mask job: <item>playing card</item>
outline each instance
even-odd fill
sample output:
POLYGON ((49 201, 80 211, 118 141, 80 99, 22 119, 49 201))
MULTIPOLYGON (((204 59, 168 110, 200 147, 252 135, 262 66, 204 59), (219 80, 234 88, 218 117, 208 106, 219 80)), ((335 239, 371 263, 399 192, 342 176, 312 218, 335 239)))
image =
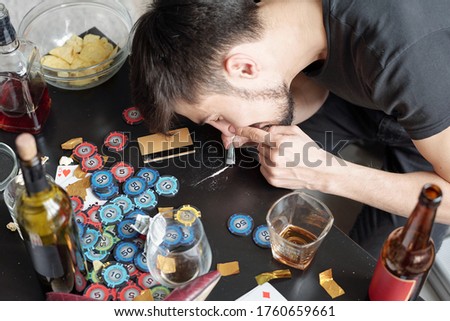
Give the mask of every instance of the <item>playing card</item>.
MULTIPOLYGON (((69 185, 75 183, 80 179, 74 175, 75 171, 79 165, 71 165, 65 166, 59 165, 57 169, 55 177, 55 182, 66 190, 69 185)), ((84 205, 83 210, 87 209, 90 206, 94 204, 102 205, 106 202, 99 199, 93 194, 90 187, 86 189, 86 195, 84 201, 84 205)), ((92 174, 87 174, 86 177, 90 176, 92 174)))
POLYGON ((247 293, 237 299, 236 301, 287 301, 287 299, 279 292, 267 281, 265 284, 259 285, 247 293))
POLYGON ((66 166, 58 166, 57 169, 55 177, 55 182, 62 187, 65 188, 70 184, 75 182, 78 180, 74 175, 75 169, 79 166, 77 165, 70 165, 66 166))

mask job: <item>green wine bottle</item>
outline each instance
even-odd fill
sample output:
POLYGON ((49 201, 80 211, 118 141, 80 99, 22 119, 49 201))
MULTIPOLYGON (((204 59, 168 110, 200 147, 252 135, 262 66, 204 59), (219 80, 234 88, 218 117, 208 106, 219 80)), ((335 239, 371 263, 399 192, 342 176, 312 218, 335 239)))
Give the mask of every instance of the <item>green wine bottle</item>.
POLYGON ((16 140, 16 145, 25 184, 25 191, 17 201, 17 219, 28 251, 36 272, 45 292, 61 292, 68 293, 76 290, 76 276, 80 276, 86 269, 82 252, 79 243, 76 225, 74 221, 70 198, 66 192, 58 185, 47 179, 44 168, 38 156, 36 142, 31 134, 25 133, 18 136, 16 140))

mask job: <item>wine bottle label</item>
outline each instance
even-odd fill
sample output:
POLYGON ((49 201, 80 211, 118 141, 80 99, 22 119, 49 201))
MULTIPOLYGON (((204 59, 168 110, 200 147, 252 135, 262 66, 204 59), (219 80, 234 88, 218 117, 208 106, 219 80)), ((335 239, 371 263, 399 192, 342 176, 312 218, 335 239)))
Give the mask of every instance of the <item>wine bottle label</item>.
POLYGON ((35 270, 41 275, 48 278, 58 278, 64 276, 64 270, 58 250, 59 249, 55 246, 32 245, 31 242, 27 242, 27 245, 35 270))
POLYGON ((389 271, 387 269, 380 258, 377 263, 370 285, 369 290, 369 296, 370 300, 375 301, 406 301, 410 299, 416 284, 416 280, 407 280, 401 279, 393 274, 389 271))

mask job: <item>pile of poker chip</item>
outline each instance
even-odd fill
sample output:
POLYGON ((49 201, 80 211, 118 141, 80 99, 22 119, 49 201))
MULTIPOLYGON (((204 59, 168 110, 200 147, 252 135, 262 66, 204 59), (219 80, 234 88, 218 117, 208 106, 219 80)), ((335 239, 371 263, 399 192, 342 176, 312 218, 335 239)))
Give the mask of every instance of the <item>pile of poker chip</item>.
POLYGON ((227 223, 227 227, 230 233, 239 236, 247 236, 252 235, 252 238, 255 244, 262 248, 266 249, 270 248, 270 237, 267 225, 265 224, 260 225, 254 228, 254 222, 253 218, 249 215, 244 213, 235 213, 229 217, 227 223))
MULTIPOLYGON (((72 195, 71 199, 79 234, 80 244, 83 251, 86 264, 82 263, 83 258, 79 258, 79 270, 76 275, 76 291, 94 300, 132 300, 144 290, 150 289, 155 300, 162 300, 170 293, 170 289, 156 282, 149 272, 144 251, 145 241, 145 236, 137 232, 132 226, 135 222, 137 215, 150 215, 149 211, 155 209, 158 203, 158 197, 168 197, 176 195, 179 190, 179 181, 172 175, 160 175, 158 171, 152 168, 145 167, 136 172, 133 166, 124 162, 117 162, 110 170, 102 169, 93 172, 90 178, 92 192, 97 198, 106 202, 102 205, 94 204, 83 210, 84 206, 82 197, 72 195)), ((89 155, 93 150, 90 145, 87 151, 89 155)), ((187 204, 180 208, 191 208, 187 204)))
MULTIPOLYGON (((137 172, 131 164, 123 161, 116 162, 109 169, 105 168, 105 156, 99 154, 97 146, 90 142, 82 141, 73 146, 71 158, 79 162, 81 170, 92 175, 89 177, 92 194, 102 202, 93 204, 85 209, 83 198, 79 196, 72 196, 71 201, 83 256, 77 256, 77 270, 75 276, 75 290, 88 298, 96 300, 133 300, 145 290, 150 289, 154 300, 164 300, 171 290, 157 282, 149 272, 144 250, 146 238, 132 227, 138 215, 150 215, 150 211, 157 207, 159 197, 168 197, 175 196, 180 188, 178 179, 171 175, 162 175, 155 169, 148 167, 140 168, 137 172)), ((187 245, 190 241, 189 225, 201 214, 197 208, 184 204, 180 209, 193 211, 195 218, 184 215, 175 215, 174 219, 186 226, 179 231, 183 238, 180 242, 187 245)), ((104 146, 111 151, 122 151, 127 145, 129 136, 116 130, 105 137, 104 146)), ((135 106, 123 111, 124 120, 131 125, 138 125, 143 119, 135 106)), ((185 213, 179 210, 175 213, 185 213)))
POLYGON ((80 163, 81 169, 85 172, 90 173, 103 168, 104 166, 104 160, 102 156, 98 152, 97 146, 89 142, 82 142, 73 149, 72 158, 80 163))

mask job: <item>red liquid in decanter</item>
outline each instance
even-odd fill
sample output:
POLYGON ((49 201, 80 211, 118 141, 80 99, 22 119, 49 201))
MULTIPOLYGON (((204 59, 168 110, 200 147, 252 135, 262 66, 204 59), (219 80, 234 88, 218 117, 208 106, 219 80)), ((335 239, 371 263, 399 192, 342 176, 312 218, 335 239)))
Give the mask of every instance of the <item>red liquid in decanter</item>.
POLYGON ((22 79, 18 76, 7 75, 10 77, 0 77, 4 79, 0 84, 0 129, 11 132, 28 132, 34 134, 39 133, 42 129, 43 125, 47 119, 51 108, 51 99, 48 93, 48 89, 45 83, 38 78, 34 81, 30 81, 26 79, 22 79))

